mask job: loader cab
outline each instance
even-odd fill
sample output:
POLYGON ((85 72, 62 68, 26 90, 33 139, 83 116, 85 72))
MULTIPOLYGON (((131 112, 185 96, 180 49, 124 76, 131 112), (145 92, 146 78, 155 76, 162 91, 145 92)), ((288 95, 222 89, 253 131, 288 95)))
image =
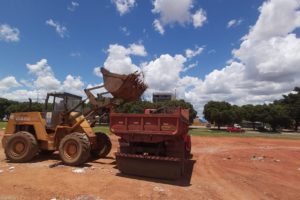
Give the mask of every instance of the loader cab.
MULTIPOLYGON (((49 128, 53 128, 54 130, 56 126, 62 123, 62 121, 61 114, 69 111, 76 107, 78 105, 79 105, 82 100, 82 97, 72 94, 64 92, 65 93, 48 93, 45 102, 45 112, 44 110, 45 115, 46 125, 49 128)), ((82 106, 78 106, 74 111, 74 112, 78 112, 82 113, 82 106)))

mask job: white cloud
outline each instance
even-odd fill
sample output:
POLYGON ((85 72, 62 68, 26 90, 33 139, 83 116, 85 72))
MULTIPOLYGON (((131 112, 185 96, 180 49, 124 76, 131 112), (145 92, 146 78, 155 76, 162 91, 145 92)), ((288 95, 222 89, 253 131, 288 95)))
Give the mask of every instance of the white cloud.
POLYGON ((132 43, 134 44, 130 44, 129 49, 129 53, 133 55, 140 56, 146 56, 147 54, 147 53, 144 46, 140 44, 138 44, 132 43))
POLYGON ((68 75, 63 82, 63 83, 56 78, 53 71, 51 67, 48 63, 47 59, 41 59, 41 60, 34 64, 28 64, 26 65, 28 69, 30 74, 36 75, 36 79, 32 81, 33 83, 31 87, 32 88, 38 91, 44 95, 48 92, 51 91, 66 91, 77 94, 83 94, 83 90, 82 88, 85 84, 81 81, 81 77, 75 77, 71 75, 68 75))
POLYGON ((4 91, 8 90, 12 88, 21 86, 18 82, 14 76, 8 76, 0 80, 0 91, 4 91))
POLYGON ((29 71, 29 73, 33 74, 38 78, 34 81, 34 85, 33 85, 36 89, 49 90, 53 91, 61 89, 60 88, 61 82, 55 78, 54 74, 51 67, 48 64, 48 63, 47 59, 41 59, 41 60, 34 64, 26 64, 27 67, 29 71))
POLYGON ((129 36, 130 34, 130 32, 127 27, 120 27, 120 29, 122 32, 122 34, 123 32, 125 36, 129 36))
POLYGON ((79 7, 79 3, 74 1, 70 2, 72 3, 66 8, 70 11, 73 12, 79 7))
POLYGON ((82 81, 80 76, 76 77, 75 77, 71 75, 67 75, 67 76, 64 81, 62 85, 62 89, 63 91, 67 91, 73 94, 81 95, 83 94, 83 90, 84 84, 82 81))
POLYGON ((203 52, 204 48, 205 47, 196 47, 196 49, 194 50, 190 49, 186 49, 185 52, 186 57, 188 58, 192 58, 199 55, 203 52))
POLYGON ((145 76, 145 80, 151 89, 153 89, 161 91, 166 91, 173 90, 177 87, 175 85, 180 79, 179 73, 184 69, 184 63, 186 62, 186 58, 182 55, 178 55, 172 56, 168 54, 163 54, 165 55, 162 55, 158 58, 145 64, 142 68, 143 73, 144 72, 145 76))
POLYGON ((273 37, 280 36, 284 36, 294 30, 300 26, 300 13, 299 8, 300 2, 297 0, 273 0, 262 3, 264 4, 259 8, 260 13, 261 13, 254 27, 250 30, 249 34, 244 37, 244 39, 247 39, 253 42, 269 39, 273 37))
POLYGON ((153 23, 153 25, 156 31, 157 31, 162 35, 163 35, 165 31, 163 26, 161 24, 159 20, 157 19, 155 19, 153 23))
POLYGON ((12 27, 7 24, 1 24, 0 27, 0 41, 3 40, 1 41, 10 42, 18 42, 20 39, 20 33, 19 29, 12 27))
POLYGON ((263 3, 260 9, 260 15, 255 25, 252 27, 247 35, 243 37, 241 45, 238 49, 233 50, 233 58, 228 62, 227 66, 220 70, 215 70, 207 75, 203 81, 203 84, 200 84, 188 92, 185 92, 185 97, 195 104, 198 104, 198 110, 201 110, 203 104, 210 100, 224 100, 235 104, 260 103, 266 103, 271 102, 275 99, 280 98, 283 93, 290 92, 296 86, 300 86, 300 72, 298 63, 300 62, 300 39, 292 32, 300 26, 300 13, 299 15, 300 2, 295 0, 272 0, 263 3))
POLYGON ((191 64, 190 64, 181 71, 184 72, 185 72, 191 69, 196 67, 198 64, 198 62, 196 62, 191 64))
MULTIPOLYGON (((150 86, 146 92, 146 96, 150 97, 153 91, 163 91, 174 92, 176 88, 177 97, 186 99, 192 103, 201 115, 204 104, 209 100, 226 101, 237 104, 258 103, 270 102, 277 98, 281 98, 282 93, 290 92, 296 86, 300 86, 300 72, 299 68, 300 58, 300 39, 294 32, 300 25, 300 13, 299 15, 300 3, 296 0, 273 0, 264 2, 260 9, 260 14, 258 19, 247 35, 242 38, 240 47, 232 52, 232 57, 225 67, 219 70, 215 70, 205 76, 203 80, 199 78, 185 75, 185 71, 194 66, 188 58, 201 53, 198 48, 188 51, 183 55, 177 55, 163 54, 151 61, 145 62, 140 65, 134 64, 131 58, 133 56, 145 56, 147 53, 144 46, 140 44, 132 44, 127 47, 117 44, 110 45, 108 49, 108 55, 103 65, 109 70, 116 73, 125 74, 131 73, 137 70, 142 70, 145 75, 145 81, 150 86)), ((37 79, 45 74, 54 78, 54 74, 46 59, 43 59, 35 64, 30 64, 27 66, 30 72, 38 77, 33 84, 37 86, 37 79)), ((73 83, 77 91, 82 86, 80 77, 67 77, 63 83, 57 84, 62 88, 71 88, 73 83), (67 84, 70 80, 71 84, 67 84)), ((5 92, 4 96, 14 95, 33 96, 35 89, 27 93, 21 90, 17 90, 13 92, 5 92)), ((40 93, 46 90, 39 90, 40 93)))
POLYGON ((127 13, 134 7, 136 3, 135 4, 135 0, 112 0, 112 3, 114 3, 118 12, 119 12, 121 16, 127 13))
POLYGON ((30 73, 35 74, 37 76, 52 76, 53 74, 51 67, 48 64, 48 63, 47 59, 42 59, 35 64, 26 64, 27 67, 30 73))
POLYGON ((102 73, 101 72, 101 67, 95 67, 93 71, 94 74, 99 77, 103 77, 102 73))
POLYGON ((192 15, 193 23, 194 27, 197 28, 202 27, 207 20, 206 12, 202 9, 198 9, 200 10, 196 11, 194 15, 192 15))
POLYGON ((152 11, 153 13, 157 13, 160 14, 160 19, 163 24, 167 24, 178 23, 182 25, 189 21, 190 19, 190 10, 192 6, 193 1, 191 0, 176 0, 178 1, 170 0, 154 0, 153 3, 154 7, 152 11))
POLYGON ((300 39, 292 32, 300 26, 300 2, 296 0, 272 0, 264 3, 260 8, 260 14, 258 19, 254 26, 250 29, 248 34, 242 38, 241 44, 238 49, 233 50, 233 56, 225 67, 219 70, 215 70, 205 76, 203 80, 197 77, 183 76, 184 72, 189 69, 189 66, 193 67, 191 64, 185 67, 187 64, 186 59, 189 55, 193 55, 194 50, 186 51, 186 56, 178 55, 173 57, 167 54, 161 56, 153 61, 144 64, 142 68, 145 74, 145 79, 151 88, 146 92, 149 98, 152 91, 166 91, 173 92, 176 87, 177 96, 185 99, 189 101, 194 105, 201 115, 204 104, 210 100, 215 100, 219 101, 224 100, 236 104, 246 104, 250 103, 254 104, 271 102, 275 99, 281 98, 282 94, 289 92, 296 86, 300 86, 300 72, 299 68, 300 58, 300 39))
POLYGON ((51 19, 50 19, 46 21, 46 24, 50 26, 55 28, 55 30, 59 35, 62 39, 63 38, 67 36, 67 28, 59 23, 60 22, 55 21, 51 19))
POLYGON ((177 23, 183 26, 187 24, 193 23, 194 27, 197 28, 201 27, 207 19, 206 14, 206 13, 203 9, 199 9, 193 14, 191 10, 194 6, 193 4, 193 0, 154 0, 153 3, 154 8, 152 9, 152 13, 159 14, 159 19, 155 19, 153 23, 153 25, 156 31, 163 35, 164 33, 164 26, 169 25, 173 26, 173 25, 177 23))
MULTIPOLYGON (((115 44, 111 44, 113 45, 110 45, 107 51, 108 52, 108 56, 106 60, 105 61, 103 66, 110 71, 116 73, 124 74, 128 74, 137 71, 141 70, 140 69, 137 65, 133 64, 132 60, 130 56, 132 55, 139 56, 146 56, 147 54, 143 45, 139 44, 132 44, 127 48, 121 45, 115 44)), ((94 69, 94 72, 98 70, 99 67, 94 69)))
POLYGON ((227 28, 230 28, 235 27, 240 25, 243 21, 242 19, 234 19, 230 20, 227 24, 227 28))

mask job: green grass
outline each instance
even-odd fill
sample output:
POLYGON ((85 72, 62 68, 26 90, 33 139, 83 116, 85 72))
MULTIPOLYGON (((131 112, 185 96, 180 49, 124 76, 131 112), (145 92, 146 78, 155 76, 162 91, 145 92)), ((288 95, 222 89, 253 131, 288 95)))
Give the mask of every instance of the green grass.
POLYGON ((204 128, 200 128, 198 129, 190 129, 189 134, 193 136, 212 137, 234 137, 253 138, 264 138, 291 139, 300 139, 300 134, 296 135, 291 135, 275 133, 233 133, 229 133, 225 131, 211 130, 204 128))
POLYGON ((93 127, 94 132, 104 132, 102 133, 110 134, 109 127, 110 126, 97 126, 93 127))
MULTIPOLYGON (((273 133, 229 133, 225 131, 211 130, 204 128, 201 128, 197 129, 190 129, 189 134, 193 136, 206 137, 233 137, 252 138, 263 138, 292 139, 300 139, 300 134, 296 135, 292 135, 273 133)), ((110 135, 109 126, 96 126, 92 129, 96 132, 102 132, 110 135)), ((0 130, 4 130, 2 129, 5 128, 7 123, 5 122, 0 122, 0 130)))
POLYGON ((5 128, 7 123, 8 122, 0 122, 0 130, 4 130, 2 129, 5 128))

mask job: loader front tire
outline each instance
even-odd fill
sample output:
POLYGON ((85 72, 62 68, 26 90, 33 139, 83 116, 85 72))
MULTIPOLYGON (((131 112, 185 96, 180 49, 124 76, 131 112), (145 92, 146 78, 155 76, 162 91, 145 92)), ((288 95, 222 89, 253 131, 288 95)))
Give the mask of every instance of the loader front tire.
POLYGON ((75 166, 80 165, 84 163, 88 160, 90 153, 90 142, 86 134, 82 133, 73 133, 64 137, 61 141, 59 147, 59 153, 60 157, 65 164, 68 165, 75 166))
POLYGON ((92 149, 91 152, 92 157, 97 158, 103 158, 107 156, 110 152, 112 147, 112 144, 109 137, 104 133, 100 132, 96 132, 97 142, 97 147, 96 149, 92 149))
POLYGON ((30 161, 33 157, 37 155, 38 151, 38 146, 36 138, 31 133, 23 131, 21 131, 14 134, 9 137, 5 146, 5 154, 8 160, 12 162, 21 163, 30 161))

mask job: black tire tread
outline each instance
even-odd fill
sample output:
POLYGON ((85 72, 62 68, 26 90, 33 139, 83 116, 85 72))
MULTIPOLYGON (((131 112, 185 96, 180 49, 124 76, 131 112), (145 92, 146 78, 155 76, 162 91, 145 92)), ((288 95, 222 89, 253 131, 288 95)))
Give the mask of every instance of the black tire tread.
POLYGON ((20 163, 27 162, 31 160, 37 155, 38 151, 38 144, 36 138, 31 133, 23 131, 21 131, 14 134, 8 139, 5 149, 5 154, 7 158, 8 159, 13 162, 20 163), (29 150, 27 155, 20 159, 16 159, 10 155, 9 149, 10 147, 10 142, 16 138, 18 137, 22 137, 26 139, 24 140, 27 140, 29 145, 29 150))
POLYGON ((75 132, 77 133, 72 133, 64 137, 61 141, 59 147, 59 153, 61 158, 65 164, 73 166, 81 165, 87 161, 90 155, 90 151, 91 147, 90 146, 90 142, 86 134, 84 133, 79 133, 75 132), (64 141, 65 142, 70 139, 74 139, 75 141, 77 138, 82 147, 81 155, 80 156, 76 161, 71 163, 67 162, 64 160, 62 155, 61 154, 64 141))
POLYGON ((91 150, 91 155, 95 158, 103 158, 107 156, 110 152, 112 147, 112 144, 110 138, 104 133, 100 132, 96 132, 97 142, 97 146, 104 146, 101 148, 99 148, 91 150))

